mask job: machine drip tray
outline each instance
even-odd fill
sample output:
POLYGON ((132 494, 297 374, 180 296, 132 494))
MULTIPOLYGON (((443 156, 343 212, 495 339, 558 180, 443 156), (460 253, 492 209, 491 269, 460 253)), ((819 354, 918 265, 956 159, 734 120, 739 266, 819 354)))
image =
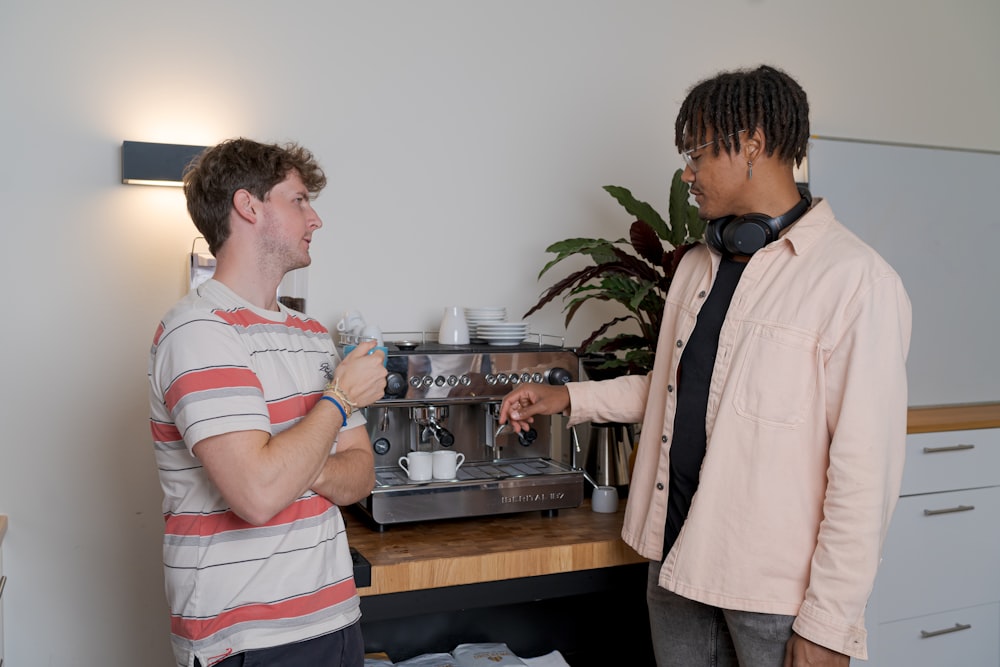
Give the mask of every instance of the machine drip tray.
POLYGON ((411 482, 403 470, 395 467, 376 468, 376 487, 392 487, 407 486, 416 488, 442 484, 449 485, 459 482, 494 480, 551 474, 565 474, 573 471, 557 463, 544 459, 535 458, 495 462, 470 462, 459 468, 457 478, 453 480, 436 480, 424 482, 411 482))
POLYGON ((378 525, 428 520, 491 515, 539 510, 548 511, 579 506, 583 499, 584 481, 583 472, 548 459, 532 458, 467 463, 460 468, 456 479, 412 483, 402 469, 391 467, 376 467, 376 486, 371 495, 357 505, 378 525))

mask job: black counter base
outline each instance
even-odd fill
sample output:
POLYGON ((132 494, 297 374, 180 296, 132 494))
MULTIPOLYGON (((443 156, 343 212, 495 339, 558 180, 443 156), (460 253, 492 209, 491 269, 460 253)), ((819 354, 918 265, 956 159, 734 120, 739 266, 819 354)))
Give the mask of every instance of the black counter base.
POLYGON ((366 652, 384 652, 396 663, 424 653, 450 652, 460 643, 504 643, 518 656, 534 657, 558 650, 572 667, 605 667, 609 665, 654 666, 645 597, 648 564, 639 564, 494 582, 365 597, 361 599, 363 632, 366 652))

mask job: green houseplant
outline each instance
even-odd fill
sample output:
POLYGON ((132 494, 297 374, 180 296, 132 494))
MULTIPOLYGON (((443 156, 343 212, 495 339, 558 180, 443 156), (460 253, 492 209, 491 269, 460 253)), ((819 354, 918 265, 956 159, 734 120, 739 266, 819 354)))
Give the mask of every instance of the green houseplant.
POLYGON ((588 258, 590 263, 560 280, 544 291, 537 303, 525 314, 525 318, 560 296, 564 302, 565 322, 567 327, 583 305, 591 301, 613 301, 621 305, 625 312, 598 326, 579 346, 578 351, 586 361, 596 359, 596 363, 585 364, 592 379, 651 371, 667 291, 677 265, 684 252, 704 235, 705 222, 698 217, 697 208, 688 202, 689 186, 681 179, 682 171, 677 169, 672 179, 669 196, 669 215, 667 221, 648 203, 637 200, 627 188, 609 185, 603 187, 635 220, 630 226, 628 239, 573 238, 553 243, 545 251, 557 255, 540 270, 539 280, 557 264, 570 257, 579 256, 588 258), (605 336, 615 325, 624 325, 626 330, 609 336, 605 336))

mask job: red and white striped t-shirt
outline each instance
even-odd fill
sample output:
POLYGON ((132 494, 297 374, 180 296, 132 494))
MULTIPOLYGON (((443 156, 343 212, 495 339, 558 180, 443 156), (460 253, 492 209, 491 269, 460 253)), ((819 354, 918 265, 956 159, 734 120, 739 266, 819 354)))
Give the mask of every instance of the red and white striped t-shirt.
MULTIPOLYGON (((359 620, 360 611, 344 524, 338 508, 323 497, 308 491, 264 526, 252 526, 231 510, 191 450, 206 437, 235 431, 260 430, 274 435, 294 425, 315 405, 339 360, 328 331, 317 321, 283 308, 279 314, 254 307, 216 280, 209 280, 183 298, 166 316, 156 331, 149 362, 151 427, 164 499, 165 533, 163 548, 166 590, 171 613, 172 642, 178 665, 190 667, 196 657, 206 666, 239 652, 300 641, 341 629, 359 620)), ((365 420, 356 412, 345 428, 361 427, 365 420)))

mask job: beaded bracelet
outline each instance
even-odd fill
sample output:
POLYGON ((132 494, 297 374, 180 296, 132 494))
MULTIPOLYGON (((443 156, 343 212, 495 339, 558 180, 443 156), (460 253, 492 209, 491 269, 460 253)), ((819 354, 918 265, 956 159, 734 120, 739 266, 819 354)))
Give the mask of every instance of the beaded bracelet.
POLYGON ((348 416, 345 410, 341 404, 331 396, 323 395, 320 400, 327 400, 337 407, 340 412, 342 416, 343 420, 342 429, 348 420, 348 416))

